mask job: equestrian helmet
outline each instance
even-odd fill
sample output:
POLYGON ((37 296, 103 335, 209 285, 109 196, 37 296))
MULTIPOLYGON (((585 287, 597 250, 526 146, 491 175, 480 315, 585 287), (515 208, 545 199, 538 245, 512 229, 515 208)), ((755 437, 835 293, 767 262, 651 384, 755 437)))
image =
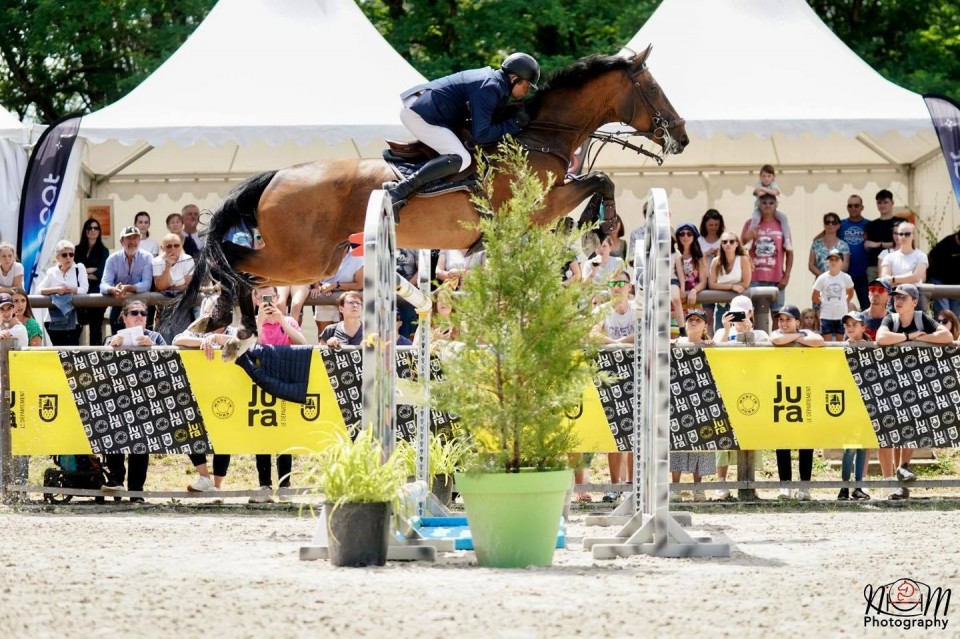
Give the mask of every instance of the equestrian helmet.
POLYGON ((519 52, 512 54, 505 59, 501 65, 501 69, 509 74, 513 74, 520 78, 529 82, 534 90, 538 89, 537 83, 540 77, 540 67, 536 60, 531 56, 525 53, 519 52))

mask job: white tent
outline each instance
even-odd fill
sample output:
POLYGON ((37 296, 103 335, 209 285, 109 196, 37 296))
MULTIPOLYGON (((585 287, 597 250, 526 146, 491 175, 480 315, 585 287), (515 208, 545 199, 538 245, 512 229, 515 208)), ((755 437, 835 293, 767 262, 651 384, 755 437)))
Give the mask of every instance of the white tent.
POLYGON ((680 190, 672 200, 697 202, 692 212, 697 218, 708 206, 752 206, 751 192, 759 167, 767 162, 778 168, 778 180, 786 196, 799 196, 787 205, 819 218, 825 210, 840 209, 848 192, 862 190, 869 205, 877 188, 892 188, 898 204, 929 213, 939 189, 941 206, 949 189, 937 139, 921 97, 882 78, 831 32, 804 0, 665 0, 626 46, 638 51, 653 43, 650 69, 680 115, 686 119, 691 143, 682 155, 669 157, 660 169, 648 158, 608 147, 600 155, 597 167, 614 172, 617 184, 640 197, 650 185, 671 186, 680 190), (811 196, 821 185, 827 190, 822 200, 811 196), (934 173, 930 184, 923 173, 934 173))
POLYGON ((194 33, 162 66, 123 99, 83 119, 80 135, 88 141, 85 163, 92 196, 131 200, 131 209, 144 207, 143 199, 171 206, 184 197, 213 202, 231 186, 229 182, 265 170, 326 157, 373 157, 379 155, 385 137, 406 135, 399 119, 399 93, 425 79, 384 40, 352 0, 221 0, 194 33))
POLYGON ((25 148, 29 135, 29 129, 10 113, 0 106, 0 239, 15 244, 17 240, 19 202, 28 159, 25 148))

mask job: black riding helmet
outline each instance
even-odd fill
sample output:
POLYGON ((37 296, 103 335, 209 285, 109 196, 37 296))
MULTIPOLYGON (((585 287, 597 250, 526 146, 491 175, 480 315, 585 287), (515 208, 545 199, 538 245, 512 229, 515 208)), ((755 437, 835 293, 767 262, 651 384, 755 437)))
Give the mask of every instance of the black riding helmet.
POLYGON ((525 53, 519 52, 512 54, 505 59, 501 65, 501 69, 506 72, 529 82, 534 90, 538 90, 537 83, 540 77, 540 67, 536 60, 531 56, 525 53))

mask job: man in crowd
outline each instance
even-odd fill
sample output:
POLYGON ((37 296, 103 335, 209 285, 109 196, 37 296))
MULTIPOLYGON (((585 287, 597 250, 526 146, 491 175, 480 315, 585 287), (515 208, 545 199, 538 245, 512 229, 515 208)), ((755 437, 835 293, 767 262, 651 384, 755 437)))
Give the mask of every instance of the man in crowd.
POLYGON ((865 335, 870 341, 875 341, 877 333, 883 321, 888 315, 887 310, 889 303, 890 294, 893 290, 888 280, 882 279, 875 279, 868 284, 868 291, 869 305, 863 314, 863 318, 865 326, 865 335))
POLYGON ((776 311, 784 304, 784 291, 789 282, 794 256, 793 250, 786 250, 784 246, 784 234, 780 222, 776 219, 777 207, 777 197, 772 195, 764 195, 759 198, 760 222, 756 228, 750 228, 750 219, 744 224, 741 234, 741 241, 744 246, 750 244, 749 254, 754 265, 750 287, 773 286, 779 288, 778 299, 771 304, 771 311, 776 311))
MULTIPOLYGON (((122 229, 120 236, 121 249, 109 256, 105 264, 104 274, 100 284, 100 293, 124 300, 130 294, 147 292, 151 289, 153 271, 151 254, 139 249, 140 239, 140 231, 134 226, 129 226, 122 229)), ((120 307, 113 306, 110 311, 109 320, 113 334, 123 328, 123 324, 120 320, 120 307)))
POLYGON ((187 204, 182 208, 181 215, 183 222, 184 245, 183 249, 191 258, 196 258, 199 254, 205 243, 206 238, 200 236, 198 228, 200 213, 198 206, 194 204, 187 204))
POLYGON ((895 250, 896 246, 893 239, 894 228, 907 220, 893 215, 893 195, 888 189, 882 189, 876 195, 876 203, 880 218, 869 222, 866 227, 866 238, 864 244, 867 251, 867 277, 871 280, 876 278, 879 272, 878 259, 882 250, 886 249, 895 250))
MULTIPOLYGON (((952 343, 952 336, 948 330, 925 313, 917 310, 919 291, 914 284, 902 284, 893 291, 894 311, 884 319, 877 333, 876 341, 879 346, 887 346, 912 341, 943 345, 952 343)), ((896 478, 903 482, 910 482, 916 480, 916 475, 910 471, 908 466, 913 454, 913 448, 887 448, 879 450, 879 459, 884 480, 894 481, 894 467, 896 478)), ((890 500, 904 500, 909 498, 909 489, 902 485, 889 494, 890 500)))
MULTIPOLYGON (((938 285, 960 285, 960 229, 958 231, 940 240, 928 255, 929 262, 928 279, 930 283, 938 285)), ((933 310, 938 313, 944 310, 950 310, 955 314, 960 314, 960 299, 934 298, 933 303, 933 310)))
MULTIPOLYGON (((122 490, 126 477, 128 491, 143 491, 146 478, 149 459, 149 454, 127 454, 127 470, 124 466, 124 453, 105 455, 108 477, 107 484, 102 488, 103 492, 110 493, 122 490)), ((106 339, 104 346, 118 348, 136 346, 142 347, 165 346, 166 342, 160 334, 146 328, 147 320, 147 308, 144 302, 131 299, 124 303, 120 315, 125 329, 131 329, 141 334, 131 340, 116 334, 106 339)), ((144 502, 143 497, 130 497, 131 502, 144 502)), ((114 498, 119 501, 119 497, 114 498)))
POLYGON ((839 236, 848 246, 850 250, 850 261, 848 273, 853 280, 855 293, 861 310, 865 310, 869 304, 868 295, 868 281, 867 272, 868 260, 865 242, 866 228, 869 222, 863 215, 863 199, 858 195, 854 194, 848 197, 847 205, 848 218, 841 222, 839 236))

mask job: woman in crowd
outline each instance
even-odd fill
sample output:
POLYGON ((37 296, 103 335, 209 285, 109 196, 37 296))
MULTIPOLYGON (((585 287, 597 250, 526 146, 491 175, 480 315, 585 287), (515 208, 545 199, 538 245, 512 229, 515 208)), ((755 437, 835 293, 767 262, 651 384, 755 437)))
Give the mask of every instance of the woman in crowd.
POLYGON ((721 237, 725 230, 724 220, 721 214, 715 209, 708 209, 702 217, 699 229, 700 234, 698 241, 703 255, 707 263, 707 268, 710 269, 713 261, 719 254, 721 249, 721 237))
POLYGON ((843 262, 841 270, 847 273, 850 263, 850 249, 846 242, 839 238, 840 218, 836 213, 830 212, 823 216, 823 233, 817 236, 812 243, 808 261, 808 270, 816 277, 827 271, 827 254, 834 249, 838 250, 842 255, 843 262))
MULTIPOLYGON (((710 290, 731 291, 740 296, 749 286, 752 274, 752 264, 749 257, 745 252, 737 235, 731 232, 722 232, 720 240, 720 251, 710 267, 709 276, 709 286, 710 290)), ((715 311, 714 331, 719 331, 721 324, 720 318, 730 309, 729 304, 717 304, 715 311)))
POLYGON ((151 218, 148 212, 141 211, 136 214, 134 221, 134 226, 140 231, 141 239, 139 248, 149 253, 155 257, 159 254, 160 246, 158 242, 150 237, 149 229, 151 224, 151 218))
POLYGON ((613 243, 613 236, 607 235, 602 240, 596 250, 596 256, 586 262, 583 274, 584 285, 599 285, 608 280, 615 274, 627 270, 623 259, 612 255, 613 243))
POLYGON ((311 287, 308 285, 298 285, 296 286, 284 286, 278 287, 275 305, 280 312, 284 312, 289 301, 289 314, 296 320, 298 325, 302 325, 303 321, 303 308, 307 299, 310 297, 311 287))
POLYGON ((33 347, 43 345, 43 331, 38 321, 34 318, 28 296, 23 288, 14 288, 12 294, 15 307, 15 315, 18 321, 23 324, 27 332, 28 341, 27 345, 33 347))
POLYGON ((28 343, 28 334, 26 329, 21 323, 16 316, 15 303, 11 295, 4 293, 0 293, 0 340, 14 339, 13 349, 21 349, 27 347, 28 343))
MULTIPOLYGON (((915 226, 908 222, 903 222, 894 229, 894 239, 900 241, 897 249, 888 253, 882 258, 881 267, 881 277, 888 280, 894 288, 902 284, 919 284, 924 283, 929 262, 925 253, 914 247, 915 237, 915 226)), ((919 306, 923 307, 922 302, 919 306)))
POLYGON ((0 242, 0 292, 11 294, 15 288, 23 288, 24 270, 23 265, 17 261, 16 248, 8 242, 0 242))
POLYGON ((71 302, 73 294, 86 294, 88 290, 88 281, 84 264, 74 262, 76 252, 74 245, 67 240, 62 240, 55 246, 55 259, 57 264, 48 269, 39 287, 40 294, 52 296, 51 318, 47 326, 47 331, 54 346, 79 346, 79 335, 76 312, 71 302))
POLYGON ((956 314, 949 310, 944 309, 937 314, 937 321, 945 327, 951 334, 954 342, 960 339, 960 323, 956 314))
MULTIPOLYGON (((85 265, 88 286, 88 290, 98 291, 105 267, 109 252, 102 240, 102 231, 99 223, 95 218, 90 218, 84 223, 80 240, 76 247, 76 261, 85 265)), ((79 325, 89 327, 89 346, 100 346, 103 342, 103 321, 106 310, 104 306, 77 309, 79 325)))
POLYGON ((600 230, 601 234, 611 238, 611 248, 610 255, 626 261, 627 257, 627 242, 623 240, 624 234, 621 217, 617 216, 612 220, 606 221, 600 224, 600 230))
MULTIPOLYGON (((694 482, 700 484, 703 476, 708 476, 716 473, 716 454, 712 452, 671 452, 669 456, 669 464, 673 483, 679 483, 683 472, 692 473, 694 482)), ((707 346, 712 344, 707 334, 707 316, 704 310, 698 309, 689 309, 685 319, 685 335, 676 340, 676 345, 694 345, 707 346)), ((693 493, 693 501, 706 501, 706 495, 702 488, 696 488, 693 493)))
POLYGON ((437 263, 435 272, 437 280, 442 284, 446 284, 456 290, 462 283, 463 279, 470 270, 483 265, 485 261, 485 252, 479 252, 467 257, 466 250, 455 249, 441 251, 437 263))
POLYGON ((702 253, 699 242, 699 234, 693 224, 686 223, 679 226, 676 233, 681 259, 681 266, 684 282, 684 294, 683 298, 684 304, 687 308, 694 307, 697 303, 697 294, 706 288, 708 279, 705 259, 702 253))

